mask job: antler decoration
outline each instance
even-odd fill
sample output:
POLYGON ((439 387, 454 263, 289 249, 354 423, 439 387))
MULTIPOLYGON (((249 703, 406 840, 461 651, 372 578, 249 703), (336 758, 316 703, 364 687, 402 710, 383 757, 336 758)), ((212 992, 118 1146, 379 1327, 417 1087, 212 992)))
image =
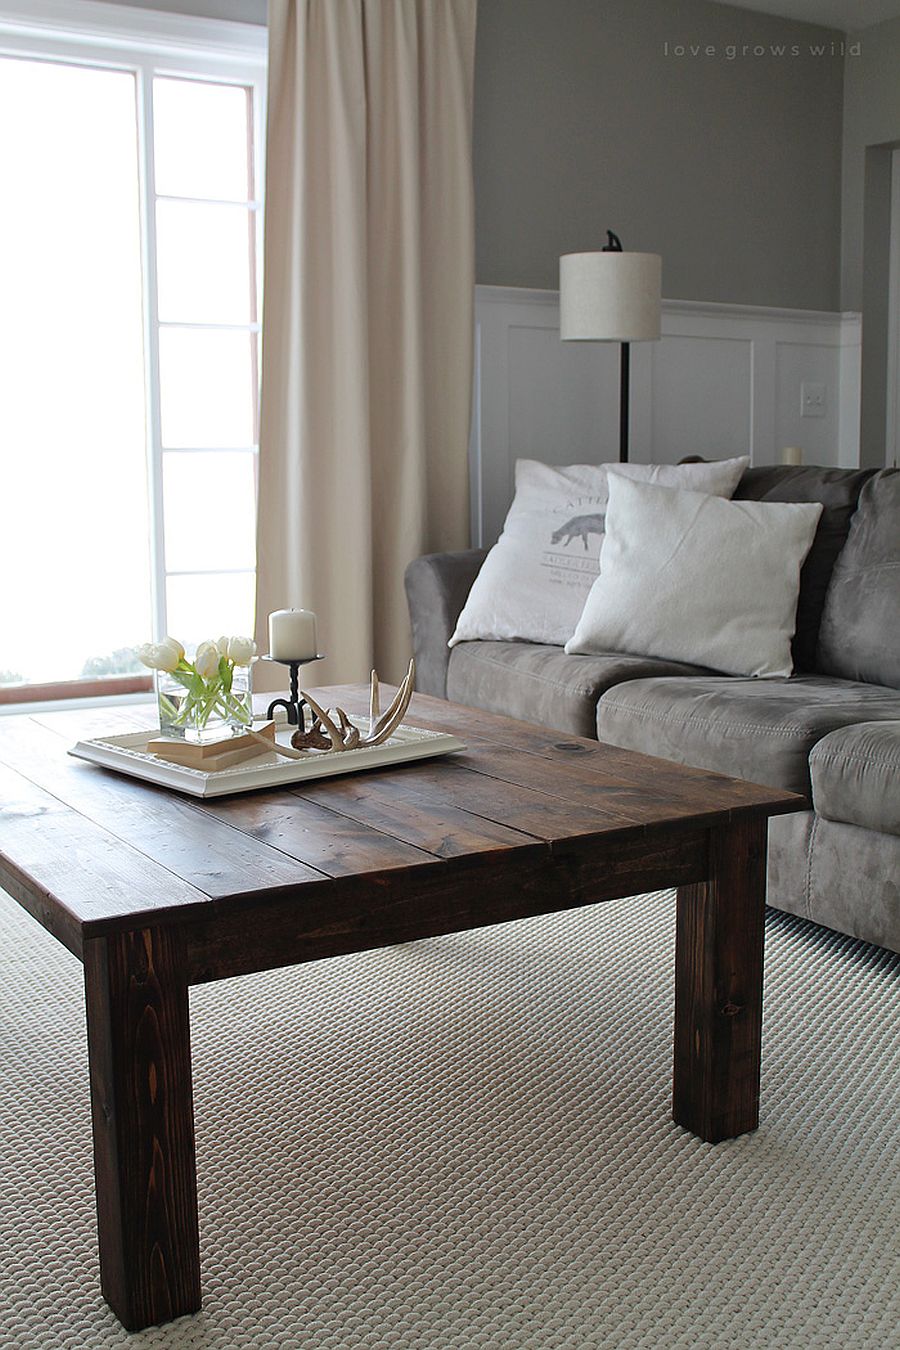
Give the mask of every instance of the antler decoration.
POLYGON ((313 725, 309 731, 296 731, 291 739, 291 744, 299 751, 330 751, 337 752, 376 746, 388 740, 400 724, 412 697, 415 675, 415 662, 411 660, 405 677, 387 709, 382 713, 380 709, 380 688, 377 673, 373 670, 371 674, 369 730, 364 736, 342 708, 323 710, 306 691, 300 691, 313 713, 313 725))

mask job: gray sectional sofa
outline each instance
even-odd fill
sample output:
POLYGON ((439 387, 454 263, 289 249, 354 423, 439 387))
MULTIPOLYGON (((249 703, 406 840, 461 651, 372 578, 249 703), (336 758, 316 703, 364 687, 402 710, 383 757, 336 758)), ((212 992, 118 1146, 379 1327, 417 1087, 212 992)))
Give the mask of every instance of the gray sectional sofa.
POLYGON ((561 648, 518 642, 462 642, 449 651, 447 642, 486 552, 477 550, 420 557, 407 570, 406 581, 420 691, 638 751, 803 793, 811 808, 770 822, 768 898, 771 905, 812 919, 834 929, 900 952, 900 472, 776 466, 746 470, 734 498, 824 503, 817 535, 803 568, 793 649, 795 674, 789 679, 743 679, 680 663, 627 654, 567 656, 561 648))

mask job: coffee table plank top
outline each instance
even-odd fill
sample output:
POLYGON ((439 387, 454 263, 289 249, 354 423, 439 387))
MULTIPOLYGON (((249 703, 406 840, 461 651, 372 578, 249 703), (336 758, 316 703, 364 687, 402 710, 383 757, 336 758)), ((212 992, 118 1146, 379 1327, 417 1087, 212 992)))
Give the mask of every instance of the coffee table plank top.
MULTIPOLYGON (((803 808, 801 798, 417 696, 407 721, 455 732, 470 747, 456 756, 209 801, 185 797, 69 757, 73 740, 155 725, 153 707, 0 718, 0 884, 84 962, 102 1292, 125 1326, 133 1330, 198 1310, 201 1298, 188 997, 190 985, 677 886, 673 1118, 710 1143, 757 1128, 758 1118, 767 816, 803 808)), ((365 714, 365 690, 344 687, 318 692, 320 701, 365 714)))
POLYGON ((328 780, 329 789, 317 795, 316 786, 284 792, 280 806, 269 793, 241 796, 209 803, 209 814, 313 864, 333 877, 386 866, 398 866, 502 847, 520 847, 534 842, 534 836, 451 805, 437 806, 417 794, 414 787, 403 792, 395 792, 395 780, 381 772, 378 796, 375 800, 365 781, 369 774, 328 780), (320 832, 324 829, 339 846, 334 852, 320 832))
MULTIPOLYGON (((601 808, 616 816, 616 826, 644 821, 648 813, 656 824, 664 813, 667 819, 684 821, 693 816, 713 824, 717 811, 723 824, 733 810, 760 810, 769 815, 801 810, 803 803, 797 794, 724 776, 711 770, 698 769, 515 720, 423 696, 416 696, 405 722, 447 732, 466 740, 468 749, 453 756, 454 763, 512 783, 538 788, 547 795, 589 802, 593 812, 601 808), (598 779, 608 791, 606 806, 596 794, 598 779), (650 814, 640 807, 643 799, 655 802, 650 814), (622 794, 617 802, 614 795, 616 789, 622 794)), ((364 716, 367 698, 358 685, 329 688, 328 697, 350 711, 364 716)))
MULTIPOLYGON (((648 827, 706 828, 729 820, 732 812, 771 814, 800 809, 804 802, 794 795, 645 757, 416 695, 408 722, 450 731, 467 741, 469 749, 446 759, 318 781, 292 790, 281 789, 203 802, 75 760, 65 753, 76 738, 154 725, 152 706, 0 718, 0 760, 6 782, 0 818, 0 880, 76 953, 84 936, 171 919, 175 913, 198 918, 206 907, 234 906, 240 914, 262 898, 304 902, 304 922, 330 903, 338 883, 343 905, 353 907, 347 878, 364 878, 370 894, 389 894, 391 876, 421 867, 423 896, 435 884, 423 873, 440 863, 441 889, 458 886, 469 862, 484 868, 495 855, 513 889, 539 873, 551 854, 601 836, 638 845, 648 827)), ((366 690, 348 685, 319 692, 322 701, 365 713, 366 690)))
POLYGON ((0 885, 17 899, 42 925, 75 954, 81 958, 83 932, 94 921, 102 922, 119 909, 132 910, 136 892, 147 905, 159 907, 208 901, 205 894, 133 848, 126 847, 114 833, 101 828, 53 796, 0 764, 0 885))
POLYGON ((9 719, 13 727, 0 726, 0 762, 17 771, 87 819, 153 859, 209 897, 259 891, 261 887, 298 884, 305 880, 319 880, 321 874, 311 868, 305 870, 276 850, 200 814, 184 796, 74 759, 67 755, 70 739, 44 727, 22 725, 22 719, 9 719))

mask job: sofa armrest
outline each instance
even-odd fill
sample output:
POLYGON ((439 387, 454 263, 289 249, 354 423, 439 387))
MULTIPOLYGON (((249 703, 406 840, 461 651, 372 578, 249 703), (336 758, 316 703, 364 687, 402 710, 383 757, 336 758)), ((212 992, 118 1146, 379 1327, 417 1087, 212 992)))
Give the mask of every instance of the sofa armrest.
POLYGON ((416 687, 420 692, 443 698, 447 697, 447 675, 450 653, 447 645, 472 585, 486 556, 486 550, 474 549, 459 552, 425 555, 410 562, 405 574, 405 584, 412 629, 413 646, 417 669, 416 687))

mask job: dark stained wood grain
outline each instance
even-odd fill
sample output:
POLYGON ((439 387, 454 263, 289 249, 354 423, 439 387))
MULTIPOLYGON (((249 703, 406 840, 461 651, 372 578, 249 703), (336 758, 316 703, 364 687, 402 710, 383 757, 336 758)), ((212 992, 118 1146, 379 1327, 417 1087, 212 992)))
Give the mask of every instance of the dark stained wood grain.
POLYGON ((583 808, 576 803, 549 796, 535 787, 525 787, 488 777, 463 765, 456 754, 439 762, 410 764, 402 774, 385 772, 379 775, 377 792, 371 791, 369 778, 350 777, 295 787, 293 791, 310 800, 385 828, 393 828, 392 821, 408 819, 411 803, 419 813, 436 822, 439 834, 442 821, 459 821, 461 812, 468 832, 477 830, 482 836, 492 826, 499 831, 486 836, 497 841, 515 842, 514 836, 524 834, 547 841, 633 828, 632 823, 593 807, 583 808))
POLYGON ((368 877, 348 877, 330 891, 326 886, 308 888, 297 898, 277 896, 239 903, 183 925, 189 983, 195 983, 415 940, 650 891, 704 877, 707 870, 707 831, 699 830, 648 841, 644 839, 621 840, 601 853, 569 840, 552 849, 540 843, 514 852, 491 851, 477 861, 469 857, 454 857, 405 873, 397 869, 368 877))
POLYGON ((103 1294, 127 1330, 163 1322, 200 1309, 199 1244, 189 1030, 188 988, 181 959, 181 940, 178 934, 159 927, 88 940, 84 949, 85 981, 101 1272, 103 1294))
MULTIPOLYGON (((405 722, 458 735, 476 754, 483 743, 537 758, 541 764, 572 764, 618 785, 630 784, 651 792, 655 788, 683 807, 692 803, 695 810, 710 809, 715 803, 723 813, 730 809, 761 809, 766 816, 804 809, 804 799, 793 793, 626 750, 508 718, 417 694, 413 699, 405 722)), ((363 714, 367 711, 366 692, 359 686, 335 686, 317 691, 318 699, 363 714)), ((543 784, 543 771, 538 763, 530 766, 539 787, 543 784)), ((385 687, 384 696, 390 696, 390 687, 385 687)))
POLYGON ((490 778, 527 787, 539 786, 543 793, 605 814, 610 830, 649 825, 656 829, 669 824, 689 825, 695 822, 711 823, 728 820, 733 808, 719 796, 717 787, 701 789, 698 785, 682 795, 666 791, 659 786, 655 775, 648 771, 643 784, 624 781, 592 770, 579 761, 543 759, 502 746, 475 745, 455 756, 457 763, 490 778))
MULTIPOLYGON (((332 781, 328 786, 314 783, 296 791, 307 802, 318 803, 331 812, 337 812, 418 845, 437 857, 446 858, 501 848, 519 848, 543 840, 539 832, 514 827, 469 808, 462 807, 446 798, 436 801, 419 775, 401 784, 396 775, 381 774, 376 785, 356 778, 332 781)), ((477 782, 473 775, 466 775, 472 783, 472 798, 477 782)))
POLYGON ((80 957, 85 933, 113 912, 208 903, 206 895, 120 840, 27 779, 0 765, 0 884, 54 936, 80 957))
POLYGON ((160 895, 158 903, 126 887, 109 905, 108 916, 120 922, 131 917, 139 921, 149 909, 176 907, 180 898, 189 903, 203 898, 255 893, 273 886, 296 886, 322 878, 316 870, 219 821, 198 812, 191 800, 163 789, 72 758, 66 753, 69 742, 38 725, 0 726, 0 760, 91 822, 163 867, 194 889, 193 895, 174 885, 168 899, 160 895))
POLYGON ((711 1143, 755 1129, 758 1125, 761 1041, 766 853, 766 821, 750 817, 739 823, 710 832, 709 879, 679 889, 677 905, 675 1038, 673 1112, 675 1121, 711 1143))
MULTIPOLYGON (((804 807, 800 797, 416 696, 408 721, 459 734, 469 748, 451 758, 208 802, 189 799, 72 759, 65 752, 75 739, 150 724, 152 708, 0 719, 0 882, 50 931, 84 959, 103 1289, 125 1326, 136 1329, 198 1309, 200 1297, 187 992, 189 984, 433 936, 674 886, 678 887, 674 1117, 706 1140, 724 1139, 757 1126, 766 816, 804 807)), ((319 701, 365 713, 366 691, 347 687, 319 692, 319 701)))
POLYGON ((196 803, 200 810, 313 867, 324 876, 337 877, 401 867, 406 868, 432 862, 432 853, 413 846, 418 840, 405 841, 402 831, 395 833, 369 828, 348 816, 304 800, 288 790, 261 794, 248 794, 216 801, 196 803))

